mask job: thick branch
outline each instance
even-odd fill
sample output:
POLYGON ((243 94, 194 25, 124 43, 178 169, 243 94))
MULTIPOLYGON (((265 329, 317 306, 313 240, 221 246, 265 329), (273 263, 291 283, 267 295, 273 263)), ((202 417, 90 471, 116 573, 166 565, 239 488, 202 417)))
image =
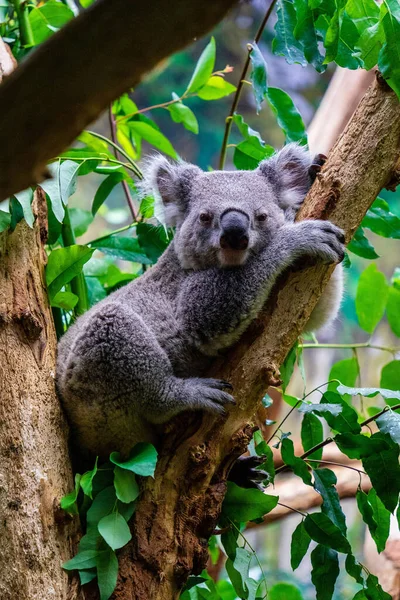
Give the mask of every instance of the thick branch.
MULTIPOLYGON (((114 598, 169 600, 178 597, 180 587, 190 572, 198 573, 205 564, 207 557, 207 540, 216 524, 225 489, 225 477, 232 463, 244 450, 253 429, 248 424, 269 384, 277 383, 279 367, 307 321, 332 271, 332 267, 321 265, 287 275, 279 284, 265 308, 264 314, 245 335, 236 348, 216 366, 213 372, 233 383, 237 406, 230 410, 227 418, 219 420, 205 414, 199 427, 197 416, 184 422, 182 417, 170 426, 159 462, 155 480, 147 481, 135 518, 134 529, 135 541, 121 554, 121 579, 114 598)), ((348 242, 368 208, 381 189, 397 179, 396 167, 400 152, 400 106, 393 92, 379 80, 368 91, 340 139, 333 149, 326 164, 306 199, 300 218, 328 218, 343 228, 348 242)))
POLYGON ((46 177, 46 162, 65 149, 89 123, 93 121, 118 96, 139 83, 144 74, 152 70, 159 62, 210 30, 238 0, 215 0, 206 4, 198 0, 154 0, 145 3, 132 0, 100 0, 63 28, 37 50, 5 81, 0 90, 0 201, 46 177))

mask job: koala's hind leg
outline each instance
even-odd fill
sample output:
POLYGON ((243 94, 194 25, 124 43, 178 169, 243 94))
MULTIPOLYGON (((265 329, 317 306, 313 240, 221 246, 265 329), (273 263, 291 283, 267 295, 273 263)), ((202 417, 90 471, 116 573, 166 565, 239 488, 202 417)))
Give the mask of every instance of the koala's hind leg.
POLYGON ((106 436, 114 438, 114 449, 118 446, 115 442, 121 436, 136 437, 135 442, 142 438, 128 433, 144 423, 162 423, 184 410, 203 409, 215 412, 223 412, 223 405, 234 400, 225 390, 230 385, 220 380, 193 378, 183 379, 175 377, 169 358, 152 331, 137 313, 122 305, 112 302, 103 305, 74 326, 67 339, 69 346, 68 351, 61 345, 57 377, 59 389, 67 412, 83 445, 90 445, 94 448, 102 444, 106 436))
POLYGON ((304 331, 309 333, 314 332, 331 323, 336 318, 339 311, 343 293, 343 280, 344 278, 342 265, 338 265, 333 272, 331 278, 313 311, 305 328, 304 331))

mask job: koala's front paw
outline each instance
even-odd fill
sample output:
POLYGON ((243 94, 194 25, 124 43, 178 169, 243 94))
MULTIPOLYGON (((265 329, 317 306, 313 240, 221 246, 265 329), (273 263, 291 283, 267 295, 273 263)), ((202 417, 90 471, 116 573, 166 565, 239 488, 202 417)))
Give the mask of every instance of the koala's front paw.
POLYGON ((227 389, 232 390, 232 386, 226 381, 208 378, 193 378, 186 380, 186 386, 187 386, 191 404, 193 408, 200 409, 219 414, 225 414, 224 405, 229 404, 235 404, 234 398, 224 390, 227 389))
POLYGON ((299 245, 302 251, 310 256, 314 256, 327 263, 338 263, 342 261, 344 257, 345 244, 345 239, 344 232, 338 227, 329 221, 315 220, 307 220, 297 224, 297 235, 300 235, 301 241, 299 245))

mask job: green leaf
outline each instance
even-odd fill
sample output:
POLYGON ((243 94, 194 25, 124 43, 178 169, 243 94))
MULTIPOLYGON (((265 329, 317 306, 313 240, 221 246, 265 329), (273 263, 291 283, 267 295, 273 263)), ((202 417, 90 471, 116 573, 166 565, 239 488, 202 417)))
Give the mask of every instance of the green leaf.
POLYGON ((122 461, 119 452, 114 452, 109 456, 112 463, 124 469, 126 469, 142 476, 154 476, 157 460, 157 451, 150 443, 137 443, 126 461, 122 461))
POLYGON ((291 349, 287 355, 284 362, 281 366, 280 370, 280 374, 282 382, 282 390, 285 391, 291 379, 294 369, 296 362, 297 354, 297 350, 298 344, 296 343, 291 349))
POLYGON ((371 440, 376 439, 388 441, 388 448, 383 448, 364 458, 363 459, 363 466, 369 477, 373 487, 386 509, 393 513, 398 503, 400 491, 399 445, 393 442, 388 434, 380 433, 376 433, 371 436, 371 440))
POLYGON ((378 67, 387 82, 400 99, 400 46, 398 42, 400 35, 400 16, 398 13, 398 5, 395 1, 387 0, 382 5, 381 9, 383 17, 381 19, 386 41, 379 53, 378 60, 378 67))
MULTIPOLYGON (((368 211, 362 222, 362 226, 368 228, 376 234, 386 238, 400 239, 400 218, 396 215, 390 212, 389 205, 386 201, 378 197, 374 202, 368 211)), ((373 0, 369 0, 376 6, 377 6, 373 0)))
POLYGON ((59 161, 48 165, 52 178, 41 183, 40 186, 45 192, 50 199, 53 212, 58 221, 62 222, 64 217, 64 207, 68 202, 69 197, 75 192, 76 186, 76 179, 81 165, 69 160, 59 161))
POLYGON ((61 567, 66 570, 85 569, 91 568, 96 566, 96 561, 98 553, 98 550, 89 550, 80 552, 74 557, 70 560, 66 562, 61 567))
POLYGON ((373 263, 363 271, 359 279, 356 296, 356 311, 359 323, 362 329, 371 334, 372 334, 384 314, 388 295, 388 286, 384 274, 377 270, 376 264, 373 263))
POLYGON ((351 459, 362 459, 368 457, 372 454, 389 449, 391 447, 385 439, 378 435, 369 436, 361 434, 344 433, 336 435, 334 439, 339 449, 351 459))
POLYGON ((97 278, 93 277, 85 277, 87 287, 88 297, 90 307, 94 306, 95 304, 103 299, 108 295, 101 283, 97 278))
POLYGON ((109 546, 114 550, 121 548, 129 542, 132 537, 129 527, 123 517, 118 512, 114 512, 104 517, 98 522, 98 530, 101 535, 109 546))
MULTIPOLYGON (((342 385, 349 386, 353 386, 355 383, 359 373, 359 366, 358 361, 356 357, 352 357, 352 358, 339 361, 332 366, 329 376, 329 381, 336 379, 340 381, 342 385)), ((334 391, 339 390, 337 383, 332 381, 328 386, 328 391, 334 391)), ((340 392, 341 394, 344 392, 340 392)))
POLYGON ((50 303, 58 291, 59 292, 63 286, 70 282, 75 276, 82 272, 83 265, 89 260, 95 249, 85 246, 74 245, 63 248, 55 249, 50 253, 46 270, 46 279, 50 303))
POLYGON ((268 595, 268 600, 303 600, 303 597, 299 589, 295 586, 288 583, 282 582, 276 584, 270 588, 268 595))
POLYGON ((335 525, 329 517, 323 513, 308 514, 304 521, 304 525, 307 532, 314 541, 327 547, 337 551, 347 553, 351 551, 350 544, 337 525, 335 525))
POLYGON ((390 326, 394 334, 398 337, 400 337, 400 291, 394 287, 390 287, 389 289, 386 309, 387 317, 390 326))
POLYGON ((366 595, 368 600, 392 600, 392 596, 385 592, 383 590, 379 582, 377 577, 371 573, 368 576, 366 581, 367 585, 366 595))
POLYGON ((144 254, 137 238, 131 237, 123 237, 111 234, 110 236, 91 242, 91 250, 98 249, 107 254, 116 258, 142 264, 152 264, 152 260, 150 259, 144 254))
POLYGON ((94 499, 92 504, 89 509, 87 513, 87 521, 88 525, 92 525, 97 524, 105 516, 111 513, 114 508, 117 501, 115 490, 113 485, 103 489, 98 493, 94 499))
POLYGON ((186 93, 194 93, 204 86, 209 79, 213 71, 216 57, 216 46, 214 37, 212 37, 209 43, 203 51, 197 63, 191 79, 187 88, 186 93))
POLYGON ((331 520, 340 530, 345 537, 347 529, 346 527, 345 516, 342 510, 338 494, 335 486, 337 482, 337 479, 333 471, 328 469, 313 469, 314 483, 314 488, 321 496, 323 500, 321 511, 327 515, 331 520))
POLYGON ((201 99, 206 100, 216 100, 231 94, 236 91, 236 87, 224 79, 223 77, 215 75, 210 78, 203 87, 199 90, 197 94, 201 99))
POLYGON ((292 469, 295 474, 301 478, 306 485, 312 485, 311 475, 308 469, 306 462, 302 458, 294 456, 294 447, 293 442, 288 438, 282 439, 281 449, 281 453, 283 462, 292 469))
POLYGON ((257 113, 261 110, 261 106, 264 100, 268 88, 267 81, 267 67, 263 56, 256 43, 252 43, 252 48, 249 54, 251 60, 252 68, 250 78, 253 88, 256 103, 257 113))
MULTIPOLYGON (((305 452, 309 450, 318 444, 323 441, 323 427, 319 418, 311 413, 306 413, 303 417, 301 428, 301 439, 303 448, 305 452)), ((322 458, 323 449, 321 448, 313 453, 308 457, 314 460, 318 460, 322 458)))
POLYGON ((28 189, 18 193, 19 194, 14 194, 14 197, 20 205, 23 213, 24 218, 28 225, 32 228, 34 221, 34 216, 32 210, 31 205, 33 198, 33 192, 31 188, 28 189))
POLYGON ((79 570, 80 583, 81 585, 82 586, 88 583, 96 578, 97 576, 96 570, 94 568, 90 570, 79 570))
POLYGON ((98 553, 96 565, 97 567, 97 580, 100 593, 100 600, 108 600, 112 594, 116 586, 118 574, 118 560, 114 551, 109 550, 98 553))
POLYGON ((83 235, 87 230, 90 225, 93 221, 93 217, 90 212, 79 208, 69 208, 69 214, 71 223, 74 233, 75 237, 79 237, 83 235))
POLYGON ((269 87, 267 93, 267 99, 272 110, 276 117, 277 122, 279 126, 285 134, 286 143, 295 142, 299 142, 302 144, 307 144, 307 137, 305 127, 302 118, 289 95, 281 89, 269 87))
POLYGON ((243 141, 236 145, 234 153, 233 161, 236 168, 240 170, 252 170, 256 169, 261 161, 268 158, 274 154, 274 149, 270 146, 263 147, 256 138, 252 137, 243 141))
POLYGON ((316 11, 312 10, 307 0, 294 0, 297 22, 293 32, 296 39, 299 43, 301 48, 308 63, 313 65, 317 71, 321 73, 326 69, 326 65, 323 64, 324 57, 320 54, 319 49, 318 35, 316 29, 315 30, 316 11))
POLYGON ((392 440, 398 444, 400 444, 400 414, 397 413, 391 410, 388 410, 376 419, 376 422, 381 432, 389 434, 392 440))
POLYGON ((236 522, 245 522, 260 518, 271 511, 277 504, 278 500, 277 496, 268 495, 257 489, 245 489, 238 486, 234 483, 228 480, 227 485, 227 493, 223 502, 222 509, 222 515, 236 522))
POLYGON ((374 259, 379 258, 379 256, 365 235, 362 227, 360 226, 356 231, 350 243, 348 244, 347 249, 359 256, 363 258, 371 260, 374 259))
MULTIPOLYGON (((385 365, 382 369, 381 373, 380 386, 388 390, 393 390, 395 393, 395 395, 388 398, 394 398, 400 400, 400 360, 393 360, 385 365)), ((386 399, 388 397, 381 393, 386 399)))
POLYGON ((309 403, 303 402, 299 408, 299 412, 304 413, 311 413, 324 414, 322 415, 328 414, 334 416, 338 416, 342 411, 342 406, 338 403, 330 403, 328 402, 319 404, 313 403, 309 403))
POLYGON ((298 525, 294 531, 292 535, 291 546, 291 567, 293 571, 297 569, 301 562, 307 552, 311 539, 304 526, 304 521, 302 520, 298 525))
POLYGON ((92 498, 92 494, 93 480, 97 472, 97 468, 98 458, 97 456, 96 459, 94 467, 92 470, 86 472, 82 477, 80 483, 80 485, 85 495, 90 496, 88 497, 92 498))
POLYGON ((198 134, 199 128, 197 118, 189 107, 179 101, 179 96, 173 92, 172 94, 172 98, 177 101, 177 102, 167 107, 172 119, 176 123, 182 123, 185 128, 193 133, 198 134))
POLYGON ((331 429, 332 429, 340 433, 352 432, 351 433, 361 433, 361 428, 358 422, 358 416, 356 411, 337 393, 328 391, 323 396, 320 403, 340 404, 342 409, 340 414, 336 416, 329 413, 325 413, 324 416, 331 429))
POLYGON ((335 583, 339 574, 339 564, 337 552, 329 548, 318 544, 311 554, 311 561, 312 565, 311 578, 316 590, 316 600, 331 600, 334 591, 335 583))
POLYGON ((79 300, 78 296, 68 291, 61 291, 56 293, 51 302, 51 306, 56 307, 62 308, 66 310, 73 310, 79 300))
POLYGON ((245 598, 249 600, 255 600, 255 595, 259 584, 249 577, 249 570, 251 561, 253 554, 244 548, 236 548, 236 554, 233 561, 229 558, 226 562, 226 569, 237 594, 238 594, 240 598, 245 598))
POLYGON ((11 213, 0 210, 0 233, 4 231, 10 226, 11 220, 11 213))
POLYGON ((78 514, 78 509, 76 503, 79 491, 81 476, 78 472, 75 476, 75 487, 73 491, 66 495, 61 499, 60 504, 61 508, 71 514, 76 515, 78 514))
POLYGON ((15 197, 11 196, 9 203, 9 208, 11 217, 10 224, 10 228, 11 232, 14 231, 17 225, 24 217, 24 215, 22 207, 15 197))
POLYGON ((38 45, 50 37, 56 31, 74 17, 74 15, 70 8, 61 2, 54 0, 48 0, 47 2, 38 8, 33 8, 29 13, 29 20, 35 45, 38 45))
POLYGON ((146 196, 146 197, 142 199, 140 204, 139 211, 141 215, 145 218, 150 218, 154 216, 154 198, 151 196, 146 196))
MULTIPOLYGON (((294 34, 296 30, 297 21, 295 8, 292 0, 278 0, 276 9, 277 17, 277 21, 275 27, 275 37, 272 43, 272 49, 275 55, 285 56, 286 61, 290 64, 297 63, 306 66, 307 62, 304 55, 304 51, 301 42, 296 39, 294 34)), ((301 37, 299 31, 297 31, 298 36, 301 37)))
POLYGON ((147 256, 153 263, 157 262, 158 258, 162 255, 171 240, 163 226, 156 226, 146 223, 140 222, 136 228, 139 245, 143 249, 147 256))
POLYGON ((380 554, 385 548, 386 542, 389 535, 390 525, 390 514, 378 497, 375 490, 372 488, 367 495, 362 490, 357 490, 356 497, 358 508, 364 520, 377 547, 377 550, 380 554))
POLYGON ((354 578, 357 583, 364 585, 364 580, 362 576, 362 568, 360 564, 356 560, 353 554, 348 554, 345 561, 345 567, 348 574, 353 578, 354 578))
POLYGON ((102 182, 97 191, 94 198, 92 206, 92 215, 94 216, 102 205, 106 200, 116 185, 117 185, 124 180, 124 174, 119 172, 111 174, 102 182))
POLYGON ((136 481, 135 474, 132 472, 117 466, 114 469, 114 485, 116 492, 116 496, 121 502, 128 503, 132 502, 138 498, 139 494, 139 487, 136 481))
POLYGON ((147 123, 136 120, 129 120, 129 129, 153 146, 162 152, 177 160, 178 156, 170 141, 159 131, 147 123))
POLYGON ((337 391, 341 394, 348 394, 353 396, 360 395, 367 397, 374 397, 379 393, 386 399, 393 399, 400 400, 400 391, 393 391, 389 389, 379 388, 354 388, 343 385, 339 385, 337 391))

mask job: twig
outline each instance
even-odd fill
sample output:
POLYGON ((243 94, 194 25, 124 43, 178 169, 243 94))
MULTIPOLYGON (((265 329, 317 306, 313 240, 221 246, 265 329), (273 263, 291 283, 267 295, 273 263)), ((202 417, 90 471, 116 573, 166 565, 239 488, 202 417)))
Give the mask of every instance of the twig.
MULTIPOLYGON (((250 54, 251 50, 249 50, 240 78, 233 100, 230 111, 226 119, 224 135, 221 150, 219 162, 219 169, 221 170, 224 168, 228 141, 232 125, 233 116, 236 110, 244 83, 249 83, 245 80, 250 63, 250 54)), ((260 39, 264 29, 271 15, 277 0, 272 0, 255 36, 254 40, 256 44, 260 39)))
POLYGON ((371 344, 369 341, 364 343, 343 344, 337 343, 319 343, 315 344, 309 343, 301 344, 302 349, 307 349, 328 348, 335 349, 358 349, 367 348, 379 350, 388 352, 394 354, 400 351, 400 347, 388 347, 371 344))
POLYGON ((303 517, 307 517, 307 513, 304 513, 301 511, 292 507, 280 502, 277 503, 277 504, 286 508, 303 516, 303 517))
POLYGON ((25 1, 17 0, 13 0, 14 8, 16 12, 19 26, 20 38, 23 46, 34 46, 35 43, 31 26, 29 19, 29 12, 28 3, 25 1))
POLYGON ((364 471, 360 469, 358 469, 349 465, 332 461, 319 459, 311 459, 307 458, 307 462, 313 462, 327 464, 338 466, 350 469, 362 474, 366 475, 368 474, 364 471))
MULTIPOLYGON (((113 143, 113 151, 117 160, 118 160, 118 152, 117 147, 116 125, 114 117, 112 111, 112 105, 110 105, 108 113, 109 115, 109 119, 111 135, 113 143)), ((127 183, 124 178, 121 183, 125 194, 126 200, 130 210, 133 220, 136 221, 137 217, 137 212, 127 183)))

